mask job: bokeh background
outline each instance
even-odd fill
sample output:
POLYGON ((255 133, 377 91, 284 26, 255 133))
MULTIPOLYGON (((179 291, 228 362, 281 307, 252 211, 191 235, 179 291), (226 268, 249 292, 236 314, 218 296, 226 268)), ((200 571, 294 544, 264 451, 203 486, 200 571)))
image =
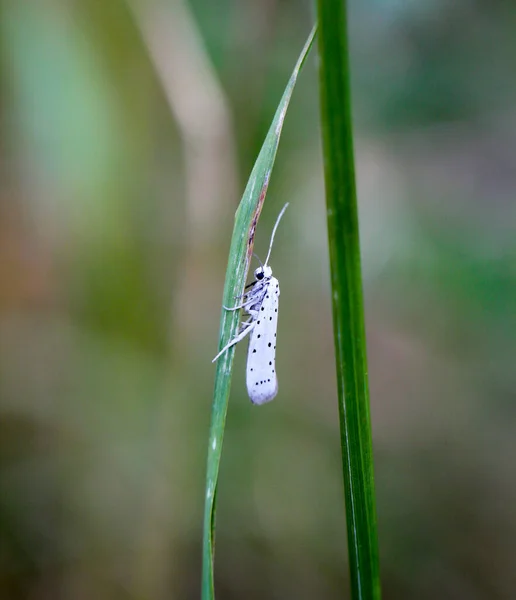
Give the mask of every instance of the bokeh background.
MULTIPOLYGON (((205 463, 223 281, 235 209, 281 94, 314 20, 312 2, 296 0, 0 0, 0 598, 10 599, 190 599, 199 598, 205 463)), ((385 599, 514 599, 516 579, 515 359, 516 353, 516 13, 512 3, 499 0, 352 1, 349 6, 353 94, 382 577, 385 599)), ((271 262, 282 284, 278 355, 280 393, 274 403, 258 409, 247 400, 244 380, 245 348, 237 352, 218 494, 216 579, 218 599, 348 598, 348 576, 320 144, 316 58, 313 52, 303 70, 290 107, 254 249, 263 257, 274 220, 285 201, 292 202, 276 238, 271 262)))

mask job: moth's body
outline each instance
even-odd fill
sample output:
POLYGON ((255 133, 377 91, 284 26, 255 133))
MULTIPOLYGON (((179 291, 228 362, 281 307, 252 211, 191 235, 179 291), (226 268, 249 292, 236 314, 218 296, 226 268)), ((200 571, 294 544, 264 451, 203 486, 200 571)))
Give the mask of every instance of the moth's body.
POLYGON ((257 268, 254 273, 255 279, 249 286, 250 290, 244 294, 242 303, 234 307, 223 307, 227 310, 233 311, 243 308, 249 317, 247 321, 241 323, 240 332, 213 358, 213 363, 229 348, 243 339, 246 335, 250 333, 246 374, 246 381, 248 393, 252 403, 258 405, 269 402, 277 395, 278 389, 275 361, 279 298, 280 292, 278 280, 272 276, 272 270, 268 263, 276 229, 281 218, 289 203, 287 203, 279 215, 272 233, 270 246, 265 264, 257 268))

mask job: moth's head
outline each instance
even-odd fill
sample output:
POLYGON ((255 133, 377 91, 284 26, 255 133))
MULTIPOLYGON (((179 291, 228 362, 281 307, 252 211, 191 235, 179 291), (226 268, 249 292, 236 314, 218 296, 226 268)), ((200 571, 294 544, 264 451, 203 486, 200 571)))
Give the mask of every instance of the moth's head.
POLYGON ((259 266, 254 272, 255 280, 260 281, 266 278, 270 278, 272 275, 272 268, 269 266, 259 266))

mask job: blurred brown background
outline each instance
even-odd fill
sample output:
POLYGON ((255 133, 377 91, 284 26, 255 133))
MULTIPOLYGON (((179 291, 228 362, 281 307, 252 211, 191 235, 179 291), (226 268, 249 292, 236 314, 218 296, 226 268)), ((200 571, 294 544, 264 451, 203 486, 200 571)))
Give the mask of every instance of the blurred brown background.
MULTIPOLYGON (((281 94, 314 19, 312 2, 288 0, 0 0, 0 597, 7 599, 190 599, 199 598, 203 485, 221 297, 234 211, 281 94)), ((511 2, 481 0, 400 2, 395 0, 369 0, 350 4, 351 61, 382 574, 385 599, 507 599, 515 597, 516 514, 515 431, 516 369, 516 203, 516 12, 511 2)), ((263 258, 273 222, 285 200, 292 203, 279 231, 271 262, 282 284, 278 355, 280 393, 274 403, 258 409, 247 400, 244 381, 245 347, 237 351, 218 497, 216 571, 218 599, 347 598, 348 581, 318 114, 318 87, 315 53, 308 60, 294 94, 254 249, 263 258)))

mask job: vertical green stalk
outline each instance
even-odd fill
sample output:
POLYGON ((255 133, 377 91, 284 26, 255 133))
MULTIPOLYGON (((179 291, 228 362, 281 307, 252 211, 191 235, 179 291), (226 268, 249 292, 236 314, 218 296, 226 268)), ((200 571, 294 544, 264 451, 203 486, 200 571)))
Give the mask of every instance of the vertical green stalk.
POLYGON ((374 483, 363 300, 351 116, 346 11, 346 2, 342 0, 318 0, 320 83, 321 113, 331 277, 339 409, 346 509, 351 590, 353 599, 380 599, 380 585, 374 483))

